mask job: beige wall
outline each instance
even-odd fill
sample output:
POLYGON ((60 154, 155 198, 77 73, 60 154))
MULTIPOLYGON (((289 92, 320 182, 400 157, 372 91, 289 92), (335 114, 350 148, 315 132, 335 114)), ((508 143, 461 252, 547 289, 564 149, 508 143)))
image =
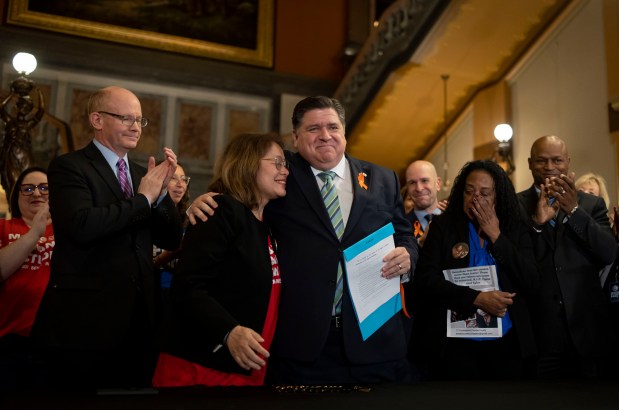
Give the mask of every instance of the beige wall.
MULTIPOLYGON (((533 184, 527 161, 531 144, 538 137, 549 134, 556 134, 566 141, 572 158, 571 169, 579 175, 589 171, 599 173, 607 180, 611 201, 617 205, 617 149, 609 132, 607 106, 610 100, 609 85, 617 82, 618 71, 607 69, 607 53, 614 50, 606 47, 604 28, 604 2, 596 0, 577 1, 560 23, 544 36, 506 79, 511 93, 510 101, 512 117, 515 171, 512 178, 517 191, 523 190, 533 184)), ((481 133, 479 121, 487 116, 470 114, 476 110, 474 102, 459 124, 450 130, 448 139, 449 173, 452 179, 465 161, 474 159, 474 148, 488 139, 475 135, 481 133)), ((437 146, 427 159, 433 162, 442 174, 442 146, 437 146)), ((480 110, 488 111, 480 99, 480 110)), ((618 8, 619 0, 610 0, 618 8)))
POLYGON ((474 122, 472 110, 468 110, 448 131, 447 136, 448 140, 447 149, 447 160, 448 166, 446 171, 444 167, 444 160, 445 156, 444 145, 435 148, 427 159, 435 165, 438 174, 444 181, 447 180, 447 184, 443 183, 443 190, 439 195, 439 199, 447 198, 453 182, 459 171, 466 162, 471 160, 474 147, 474 122))
MULTIPOLYGON (((614 117, 615 125, 613 129, 612 137, 615 144, 615 158, 619 160, 619 62, 619 0, 604 0, 603 7, 603 11, 605 38, 606 61, 608 77, 607 77, 609 102, 613 105, 614 111, 609 111, 614 117)), ((616 190, 619 196, 619 177, 615 185, 616 190)), ((619 174, 619 167, 616 162, 615 175, 619 174)), ((614 197, 615 203, 619 203, 619 198, 614 197)))
POLYGON ((515 134, 515 153, 517 168, 514 180, 517 189, 521 190, 527 188, 533 182, 526 164, 532 142, 540 136, 551 134, 558 135, 566 141, 572 159, 570 169, 578 175, 588 172, 600 173, 609 183, 609 194, 615 204, 617 199, 615 164, 616 160, 614 145, 609 133, 607 107, 608 100, 607 77, 603 21, 603 3, 596 0, 583 1, 553 34, 547 38, 524 66, 509 80, 511 84, 514 128, 515 134))

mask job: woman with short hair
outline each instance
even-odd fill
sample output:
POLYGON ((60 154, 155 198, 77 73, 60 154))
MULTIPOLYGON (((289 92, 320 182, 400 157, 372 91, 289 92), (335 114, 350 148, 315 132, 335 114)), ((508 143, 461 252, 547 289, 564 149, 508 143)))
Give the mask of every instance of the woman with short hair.
POLYGON ((163 347, 153 381, 155 387, 202 385, 263 385, 264 381, 270 346, 275 330, 281 282, 276 253, 277 245, 263 216, 263 211, 268 202, 286 194, 287 164, 279 137, 270 135, 251 134, 238 136, 230 142, 218 162, 214 182, 209 186, 210 191, 222 193, 214 198, 218 202, 217 212, 205 221, 189 227, 184 238, 182 253, 172 281, 171 292, 171 312, 164 328, 163 347))

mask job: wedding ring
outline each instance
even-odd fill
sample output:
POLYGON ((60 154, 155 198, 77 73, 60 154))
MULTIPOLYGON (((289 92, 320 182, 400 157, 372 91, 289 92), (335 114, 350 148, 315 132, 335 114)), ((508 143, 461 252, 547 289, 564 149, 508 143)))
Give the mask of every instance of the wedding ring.
POLYGON ((561 194, 565 194, 566 193, 565 189, 562 188, 561 194))
POLYGON ((399 264, 398 262, 397 266, 398 265, 400 271, 402 268, 401 264, 399 264))

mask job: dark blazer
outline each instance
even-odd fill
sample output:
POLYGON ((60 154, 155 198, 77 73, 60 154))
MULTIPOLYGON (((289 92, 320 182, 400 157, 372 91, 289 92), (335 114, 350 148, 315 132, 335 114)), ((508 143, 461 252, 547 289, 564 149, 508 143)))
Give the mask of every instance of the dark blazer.
MULTIPOLYGON (((117 177, 93 142, 83 149, 58 157, 51 162, 48 174, 50 189, 50 208, 55 234, 55 247, 51 262, 51 277, 38 312, 32 335, 43 345, 66 348, 103 349, 115 347, 128 332, 138 289, 145 299, 151 320, 154 320, 154 285, 152 263, 153 242, 162 248, 171 249, 178 247, 181 237, 180 216, 168 194, 157 207, 151 208, 145 196, 138 194, 129 199, 124 199, 117 177)), ((129 167, 135 192, 147 169, 129 160, 129 167)))
MULTIPOLYGON (((421 252, 421 256, 413 281, 413 297, 408 300, 414 317, 413 340, 414 357, 443 356, 446 343, 446 310, 451 309, 466 317, 473 316, 477 309, 473 303, 479 292, 468 287, 456 285, 444 279, 443 270, 448 269, 465 268, 469 266, 469 254, 463 258, 453 258, 452 251, 455 245, 462 242, 469 244, 468 218, 463 214, 444 214, 434 217, 427 237, 421 252)), ((530 320, 529 301, 538 289, 540 280, 527 227, 523 224, 519 224, 511 231, 502 231, 496 242, 488 247, 497 265, 497 274, 501 290, 507 292, 515 292, 514 303, 508 309, 509 314, 518 338, 521 357, 529 357, 537 352, 530 320)))
POLYGON ((417 233, 414 228, 416 222, 421 223, 413 209, 407 214, 405 215, 406 219, 408 219, 411 224, 412 230, 413 228, 413 233, 414 237, 418 240, 423 234, 424 233, 423 229, 420 229, 417 233))
POLYGON ((256 219, 251 210, 230 196, 220 195, 214 197, 218 204, 217 212, 206 221, 189 227, 183 241, 183 251, 173 277, 171 289, 171 314, 165 322, 163 333, 164 342, 163 351, 220 371, 249 374, 234 361, 227 347, 221 345, 226 334, 239 324, 262 334, 269 303, 273 280, 273 272, 267 243, 269 232, 267 225, 256 219))
MULTIPOLYGON (((351 172, 354 197, 350 214, 341 242, 337 237, 323 203, 315 176, 312 172, 309 163, 298 154, 288 154, 290 174, 287 183, 287 196, 268 203, 265 212, 279 245, 278 257, 282 271, 282 290, 275 350, 276 354, 289 359, 304 361, 311 361, 317 358, 323 349, 329 332, 336 280, 338 262, 343 258, 343 250, 391 221, 395 226, 395 245, 406 247, 411 257, 411 266, 415 266, 418 256, 418 247, 412 235, 411 226, 404 216, 397 175, 391 170, 347 156, 351 172), (364 172, 366 189, 361 187, 357 177, 364 172)), ((364 342, 362 338, 345 282, 342 310, 344 350, 349 360, 354 364, 374 363, 405 358, 407 349, 401 314, 395 316, 364 342)))
POLYGON ((534 229, 531 217, 535 212, 538 196, 534 186, 518 194, 520 204, 532 232, 535 252, 542 276, 542 285, 537 296, 534 316, 537 335, 540 339, 540 345, 556 336, 552 324, 564 311, 570 336, 579 353, 586 357, 598 357, 606 347, 607 342, 608 310, 599 280, 599 272, 604 266, 614 262, 617 251, 617 246, 612 236, 606 209, 603 199, 578 191, 578 210, 564 224, 565 213, 560 211, 556 219, 557 223, 555 229, 548 224, 544 225, 538 234, 534 229))

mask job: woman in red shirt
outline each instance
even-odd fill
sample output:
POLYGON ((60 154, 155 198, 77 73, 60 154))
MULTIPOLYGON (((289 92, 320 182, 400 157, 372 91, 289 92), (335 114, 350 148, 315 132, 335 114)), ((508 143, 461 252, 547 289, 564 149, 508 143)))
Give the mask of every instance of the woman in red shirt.
POLYGON ((11 219, 0 219, 0 389, 10 390, 34 387, 42 381, 38 368, 33 359, 29 336, 39 304, 49 280, 50 270, 50 261, 54 244, 54 236, 48 206, 48 181, 46 172, 43 168, 33 167, 22 172, 18 178, 10 196, 11 219))

